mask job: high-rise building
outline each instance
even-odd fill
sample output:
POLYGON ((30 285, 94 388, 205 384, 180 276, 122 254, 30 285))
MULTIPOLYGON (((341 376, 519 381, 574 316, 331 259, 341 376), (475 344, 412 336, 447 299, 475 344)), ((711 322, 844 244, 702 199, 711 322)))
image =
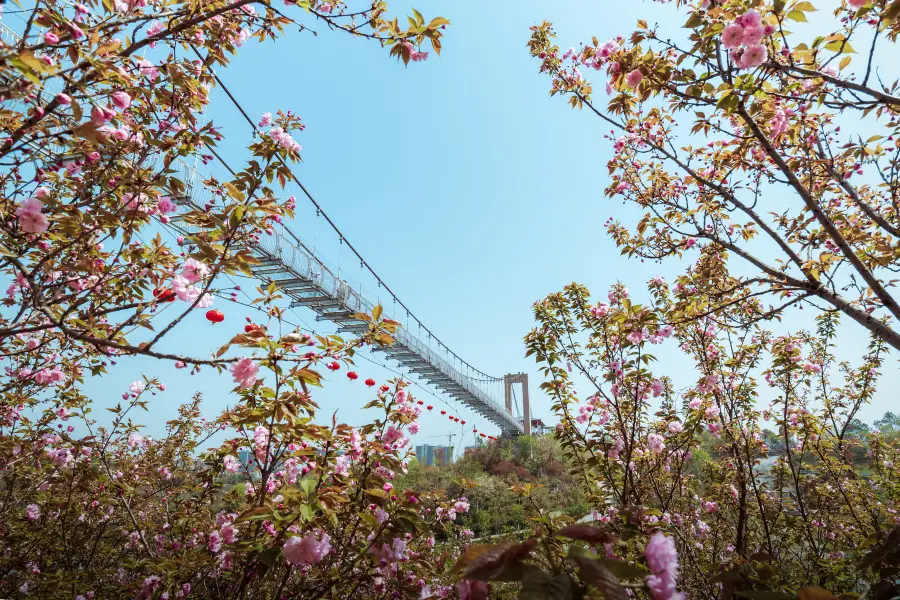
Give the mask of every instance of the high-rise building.
POLYGON ((453 455, 453 446, 435 446, 429 444, 416 446, 416 456, 419 463, 426 466, 441 465, 446 465, 450 463, 453 455))
POLYGON ((255 467, 255 463, 254 458, 250 451, 251 450, 240 450, 238 453, 238 458, 244 469, 248 471, 255 467))

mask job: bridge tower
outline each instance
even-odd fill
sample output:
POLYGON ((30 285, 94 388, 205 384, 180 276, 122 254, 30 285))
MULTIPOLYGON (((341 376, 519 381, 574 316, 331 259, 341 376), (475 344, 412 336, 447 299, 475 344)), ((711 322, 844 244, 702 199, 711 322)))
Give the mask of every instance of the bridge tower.
POLYGON ((504 376, 504 389, 505 405, 506 411, 510 414, 515 414, 513 411, 513 401, 516 397, 514 391, 513 384, 520 384, 521 387, 523 430, 524 435, 531 435, 531 424, 530 407, 528 385, 528 376, 525 372, 524 373, 508 374, 504 376))

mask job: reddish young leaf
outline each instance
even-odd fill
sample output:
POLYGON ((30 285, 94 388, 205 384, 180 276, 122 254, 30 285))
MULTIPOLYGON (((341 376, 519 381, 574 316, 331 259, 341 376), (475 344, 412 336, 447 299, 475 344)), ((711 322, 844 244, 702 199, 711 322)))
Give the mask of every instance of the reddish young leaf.
POLYGON ((593 544, 600 544, 613 543, 617 542, 619 538, 607 530, 599 527, 585 524, 575 524, 565 527, 559 531, 554 535, 587 542, 593 544))
POLYGON ((520 567, 521 561, 531 553, 537 542, 533 537, 521 544, 509 545, 476 545, 469 548, 462 556, 454 567, 453 572, 461 572, 461 579, 492 580, 497 580, 501 577, 505 580, 520 580, 523 571, 520 567))

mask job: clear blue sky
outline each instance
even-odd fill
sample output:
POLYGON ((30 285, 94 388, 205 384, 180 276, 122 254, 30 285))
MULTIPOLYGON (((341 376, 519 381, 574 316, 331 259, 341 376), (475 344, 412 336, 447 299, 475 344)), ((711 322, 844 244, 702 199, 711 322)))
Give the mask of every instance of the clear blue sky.
MULTIPOLYGON (((413 3, 427 18, 439 15, 450 18, 442 56, 404 68, 374 44, 314 25, 319 35, 292 33, 275 44, 249 43, 221 76, 253 118, 282 108, 302 115, 308 127, 299 137, 305 161, 294 171, 364 257, 424 323, 463 358, 492 375, 528 371, 535 416, 549 417, 549 404, 538 391, 539 377, 532 361, 525 359, 522 338, 532 325, 531 303, 575 280, 604 296, 609 285, 621 279, 640 302, 644 283, 657 273, 670 278, 684 267, 672 261, 661 266, 622 258, 601 227, 611 214, 628 220, 629 208, 603 197, 609 151, 602 122, 547 95, 549 84, 527 52, 529 27, 545 19, 554 21, 563 48, 596 35, 600 40, 629 32, 638 18, 680 25, 685 20, 670 7, 648 2, 567 1, 461 2, 426 0, 413 3)), ((194 390, 204 390, 211 416, 225 404, 230 377, 191 378, 167 369, 160 374, 171 385, 162 406, 187 399, 194 390)), ((244 158, 250 130, 223 93, 216 91, 210 115, 227 137, 222 154, 235 166, 244 158)), ((367 400, 358 381, 351 389, 342 376, 323 395, 323 412, 339 409, 340 418, 355 424, 365 419, 358 409, 367 400)), ((198 313, 172 347, 188 347, 202 351, 225 338, 225 327, 211 328, 198 313)), ((676 382, 689 385, 683 358, 673 344, 658 353, 660 374, 678 375, 676 382)), ((125 360, 113 375, 116 393, 107 383, 101 390, 113 400, 146 363, 125 360)), ((436 416, 425 419, 416 443, 440 443, 450 427, 436 416)), ((292 225, 308 239, 316 237, 315 217, 298 192, 298 218, 292 225)), ((352 278, 360 269, 332 246, 332 259, 352 278)), ((385 379, 387 371, 359 360, 360 376, 385 379)), ((864 337, 854 330, 845 339, 856 356, 864 337)), ((886 400, 861 415, 869 422, 885 412, 886 400)), ((229 323, 234 324, 248 311, 225 308, 229 323)), ((402 18, 411 4, 393 1, 390 8, 402 18)), ((301 308, 298 319, 314 325, 314 313, 301 308)), ((151 424, 175 413, 153 411, 151 424)), ((328 242, 320 222, 319 248, 328 242)), ((471 425, 481 420, 459 410, 471 425)), ((493 433, 497 430, 485 423, 479 429, 493 433)), ((420 390, 419 395, 431 404, 435 400, 420 390)))

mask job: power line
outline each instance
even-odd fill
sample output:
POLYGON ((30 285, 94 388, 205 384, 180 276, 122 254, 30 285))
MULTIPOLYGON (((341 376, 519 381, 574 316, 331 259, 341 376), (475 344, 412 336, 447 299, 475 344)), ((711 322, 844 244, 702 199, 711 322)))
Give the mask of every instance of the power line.
MULTIPOLYGON (((356 356, 384 369, 393 374, 409 382, 426 393, 448 409, 458 417, 462 416, 457 408, 445 400, 437 396, 430 390, 409 376, 411 374, 405 374, 392 368, 383 362, 377 361, 364 354, 357 354, 356 356)), ((243 287, 238 285, 234 278, 226 273, 222 273, 250 302, 243 302, 232 296, 226 295, 220 292, 213 292, 213 294, 223 299, 260 312, 267 312, 261 307, 252 303, 253 298, 243 287)), ((296 309, 288 308, 301 322, 302 326, 287 319, 281 319, 287 324, 298 329, 315 334, 320 333, 307 323, 296 309)), ((170 237, 175 237, 171 229, 167 227, 163 228, 170 237)), ((226 162, 222 161, 225 167, 232 171, 226 162)))
MULTIPOLYGON (((487 374, 468 363, 437 338, 410 310, 378 275, 340 230, 293 172, 293 170, 276 154, 276 159, 287 171, 291 179, 303 192, 316 209, 338 235, 342 245, 345 241, 348 247, 360 261, 361 264, 392 297, 394 301, 407 311, 407 318, 411 317, 435 342, 455 358, 472 370, 483 376, 487 380, 497 380, 501 379, 487 374)), ((215 71, 209 67, 210 72, 215 80, 248 123, 255 135, 260 134, 255 123, 215 71)), ((300 243, 300 239, 285 225, 285 231, 296 241, 300 243)), ((192 49, 199 59, 204 60, 203 56, 195 46, 191 44, 192 49)), ((214 156, 221 161, 221 157, 210 148, 214 156)))
MULTIPOLYGON (((275 157, 287 171, 292 181, 297 184, 316 209, 318 214, 322 215, 339 237, 341 244, 345 243, 360 261, 360 265, 369 271, 374 276, 380 287, 384 287, 395 303, 407 311, 407 319, 411 318, 441 347, 471 370, 484 376, 484 380, 465 375, 468 380, 484 382, 498 382, 500 378, 493 377, 472 366, 439 340, 410 310, 377 274, 339 229, 296 176, 291 169, 277 154, 275 157)), ((411 378, 360 353, 362 358, 400 377, 408 380, 459 416, 459 410, 411 378)), ((210 68, 209 71, 220 86, 251 127, 255 135, 259 134, 257 126, 214 70, 210 68)), ((210 152, 225 168, 233 177, 236 173, 213 147, 207 147, 210 152)), ((224 299, 264 312, 259 306, 238 301, 235 297, 227 297, 219 293, 214 293, 224 299)), ((309 251, 305 244, 283 223, 284 230, 299 244, 309 251)), ((304 322, 305 326, 301 326, 284 319, 285 323, 312 333, 318 333, 304 322)), ((203 57, 192 43, 193 52, 203 61, 203 57)), ((242 292, 248 299, 253 300, 246 291, 240 288, 242 292)), ((238 288, 233 278, 226 274, 229 280, 238 288)), ((8 30, 11 34, 16 35, 12 30, 8 30)), ((24 21, 20 15, 15 16, 24 21)), ((302 320, 299 314, 292 310, 302 320)))

